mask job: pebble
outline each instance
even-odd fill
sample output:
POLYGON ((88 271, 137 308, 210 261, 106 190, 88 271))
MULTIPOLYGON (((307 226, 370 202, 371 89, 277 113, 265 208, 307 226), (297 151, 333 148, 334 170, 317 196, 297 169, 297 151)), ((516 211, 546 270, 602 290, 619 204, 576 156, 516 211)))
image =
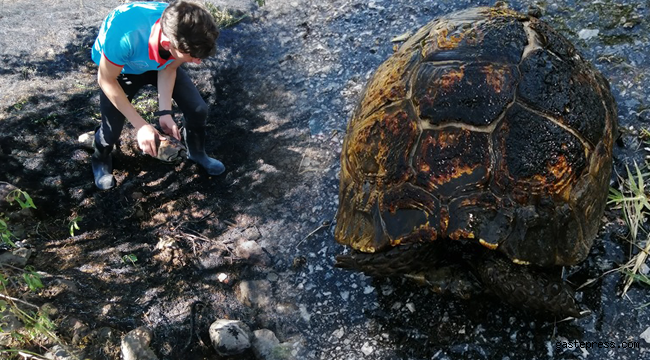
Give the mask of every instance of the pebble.
POLYGON ((273 331, 266 329, 254 330, 254 337, 252 343, 253 352, 258 359, 270 359, 273 354, 274 348, 279 345, 279 341, 273 331))
POLYGON ((650 327, 648 327, 644 332, 640 334, 640 336, 645 342, 650 344, 650 327))
POLYGON ((254 263, 258 263, 265 264, 269 258, 262 248, 256 241, 252 240, 248 240, 238 245, 234 251, 235 255, 243 259, 249 260, 254 263))
POLYGON ((31 250, 22 248, 11 252, 4 252, 0 254, 0 264, 6 264, 17 267, 21 268, 25 267, 31 254, 31 250), (28 250, 28 253, 22 252, 18 252, 18 250, 28 250))
POLYGON ((238 320, 221 319, 214 322, 209 329, 209 334, 214 348, 220 356, 230 356, 237 355, 242 353, 251 347, 251 334, 247 325, 238 320))
POLYGON ((60 345, 56 345, 44 354, 44 358, 46 359, 53 360, 78 360, 78 357, 75 356, 68 353, 68 352, 64 347, 60 345))
POLYGON ((382 295, 387 296, 393 293, 393 287, 389 285, 382 285, 381 287, 381 291, 382 295))
POLYGON ((81 144, 90 148, 92 145, 94 139, 95 131, 91 131, 82 134, 78 137, 77 141, 81 144))
POLYGON ((68 291, 75 294, 79 294, 79 291, 77 285, 73 282, 69 280, 58 278, 52 282, 52 285, 59 287, 63 291, 68 291))
POLYGON ((407 309, 412 313, 416 312, 415 311, 415 305, 411 302, 410 302, 406 304, 407 309))
POLYGON ((244 304, 248 306, 265 307, 269 305, 271 301, 270 299, 270 295, 272 291, 270 281, 266 280, 256 280, 252 281, 243 281, 239 283, 239 291, 238 296, 240 301, 244 304))
POLYGON ((644 263, 643 263, 640 268, 640 273, 644 275, 647 275, 650 271, 650 267, 644 263))
POLYGON ((2 330, 1 334, 9 334, 9 332, 14 331, 20 330, 24 327, 22 323, 17 316, 7 309, 3 312, 0 312, 0 327, 2 330))
POLYGON ((244 237, 249 240, 257 240, 261 238, 261 236, 260 231, 257 229, 258 228, 253 226, 246 229, 243 233, 244 237))
POLYGON ((18 189, 17 187, 13 185, 6 182, 1 182, 0 180, 0 211, 4 211, 9 205, 9 203, 14 200, 7 198, 9 194, 18 189))
POLYGON ((304 304, 300 304, 299 307, 300 314, 304 321, 309 322, 311 318, 311 313, 309 312, 304 304))
POLYGON ((155 354, 149 347, 149 345, 152 339, 152 331, 145 327, 139 327, 129 332, 122 340, 121 346, 122 358, 125 360, 157 360, 158 358, 155 354))
POLYGON ((374 350, 372 346, 367 342, 363 344, 363 345, 361 348, 362 353, 366 356, 369 356, 374 350))
POLYGON ((597 29, 581 29, 578 34, 579 38, 584 40, 588 40, 599 35, 599 30, 597 29))
POLYGON ((76 318, 72 317, 67 317, 60 323, 59 329, 68 335, 72 339, 72 343, 76 344, 80 343, 83 338, 90 333, 90 328, 80 320, 76 318))

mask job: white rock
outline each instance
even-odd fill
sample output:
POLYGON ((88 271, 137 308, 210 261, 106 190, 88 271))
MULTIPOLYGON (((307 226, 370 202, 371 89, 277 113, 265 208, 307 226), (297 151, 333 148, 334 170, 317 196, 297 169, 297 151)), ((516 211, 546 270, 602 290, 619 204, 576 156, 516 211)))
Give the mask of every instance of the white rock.
POLYGON ((644 263, 643 263, 640 268, 640 273, 644 275, 648 275, 649 272, 650 274, 650 267, 644 263))
POLYGON ((227 282, 228 278, 228 275, 224 273, 219 273, 217 277, 218 281, 222 283, 223 283, 227 282))
POLYGON ((122 339, 121 346, 122 358, 125 360, 157 360, 158 358, 149 347, 149 345, 152 339, 152 335, 150 330, 144 327, 139 327, 130 332, 122 339))
POLYGON ((367 342, 366 343, 365 342, 361 348, 361 350, 364 355, 369 356, 374 350, 372 346, 367 342))
POLYGON ((242 353, 251 347, 251 338, 250 331, 246 325, 240 321, 237 320, 221 319, 214 322, 209 329, 209 334, 214 348, 220 356, 228 356, 237 355, 242 353))
POLYGON ((94 139, 95 133, 95 131, 91 131, 80 135, 77 140, 80 143, 89 147, 91 147, 94 139))
POLYGON ((647 342, 645 343, 650 343, 650 327, 649 327, 641 334, 640 335, 641 338, 647 342))
POLYGON ((587 40, 599 35, 599 30, 597 29, 583 29, 581 30, 580 30, 578 35, 580 39, 587 40))

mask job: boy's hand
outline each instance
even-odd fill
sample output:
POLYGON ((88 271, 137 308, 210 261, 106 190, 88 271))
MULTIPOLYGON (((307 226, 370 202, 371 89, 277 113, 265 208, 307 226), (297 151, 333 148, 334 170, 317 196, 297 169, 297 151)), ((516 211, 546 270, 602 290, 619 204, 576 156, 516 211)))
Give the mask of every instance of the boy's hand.
POLYGON ((152 125, 148 124, 143 126, 138 130, 137 134, 137 138, 138 144, 141 150, 145 153, 154 157, 158 156, 157 155, 157 142, 160 141, 165 140, 152 125))
POLYGON ((159 123, 164 133, 173 137, 180 141, 181 139, 179 128, 173 119, 171 115, 164 115, 159 118, 159 123))

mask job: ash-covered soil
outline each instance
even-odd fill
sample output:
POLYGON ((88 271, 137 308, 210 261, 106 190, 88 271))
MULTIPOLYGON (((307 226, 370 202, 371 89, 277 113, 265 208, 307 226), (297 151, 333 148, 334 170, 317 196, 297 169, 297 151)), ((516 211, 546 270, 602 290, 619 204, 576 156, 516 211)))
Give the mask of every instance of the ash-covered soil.
MULTIPOLYGON (((338 158, 347 122, 372 71, 393 52, 392 38, 415 30, 437 16, 471 6, 494 5, 494 1, 340 0, 327 1, 269 0, 262 8, 247 0, 210 2, 250 13, 244 21, 221 33, 218 56, 188 70, 210 107, 208 152, 226 163, 227 174, 212 178, 189 161, 169 166, 134 152, 132 128, 126 126, 120 151, 113 155, 118 187, 105 193, 94 189, 88 149, 76 139, 96 127, 99 120, 96 68, 88 55, 103 17, 122 1, 15 0, 0 2, 0 178, 31 194, 38 208, 22 243, 35 251, 29 263, 44 275, 45 290, 27 299, 39 305, 50 302, 59 310, 60 335, 90 359, 119 359, 119 337, 141 325, 153 329, 152 348, 161 359, 215 359, 207 333, 211 322, 220 318, 240 319, 252 329, 271 329, 281 341, 290 343, 297 359, 649 359, 648 345, 639 335, 650 325, 648 289, 637 284, 621 298, 622 275, 613 270, 626 262, 631 251, 620 209, 607 209, 601 230, 587 262, 568 270, 568 278, 575 286, 591 281, 577 292, 579 301, 593 313, 580 320, 561 322, 538 318, 489 299, 455 300, 397 280, 379 280, 333 268, 334 256, 344 250, 333 240, 333 222, 338 202, 338 158), (572 341, 639 342, 640 349, 615 348, 561 349, 556 345, 572 341), (91 332, 74 338, 71 317, 86 325, 91 332), (189 338, 193 303, 206 304, 195 313, 197 338, 189 338), (241 295, 242 284, 258 284, 254 297, 241 295), (263 249, 254 255, 244 250, 252 240, 263 249), (69 236, 70 221, 78 217, 80 230, 69 236)), ((648 3, 639 0, 622 2, 604 1, 509 2, 511 8, 524 12, 538 4, 544 19, 563 33, 609 79, 618 104, 623 146, 615 150, 615 169, 624 175, 626 165, 644 161, 645 149, 639 132, 649 124, 650 93, 648 43, 648 3)), ((156 111, 155 92, 148 90, 137 100, 143 112, 156 111)), ((249 352, 242 359, 255 358, 249 352)))

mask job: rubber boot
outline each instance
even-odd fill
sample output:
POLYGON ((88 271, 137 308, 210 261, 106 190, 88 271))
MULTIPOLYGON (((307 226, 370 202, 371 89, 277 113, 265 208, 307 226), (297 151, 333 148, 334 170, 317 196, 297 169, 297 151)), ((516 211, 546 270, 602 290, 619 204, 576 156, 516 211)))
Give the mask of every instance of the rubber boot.
POLYGON ((209 174, 214 176, 222 174, 225 170, 225 167, 222 162, 208 156, 205 151, 205 145, 206 135, 204 130, 196 131, 198 130, 190 130, 184 127, 183 131, 189 159, 201 165, 209 174))
POLYGON ((91 158, 91 162, 92 166, 95 184, 100 190, 107 190, 115 186, 115 181, 112 172, 112 159, 111 152, 114 146, 102 147, 97 145, 95 141, 93 144, 94 152, 91 158))

